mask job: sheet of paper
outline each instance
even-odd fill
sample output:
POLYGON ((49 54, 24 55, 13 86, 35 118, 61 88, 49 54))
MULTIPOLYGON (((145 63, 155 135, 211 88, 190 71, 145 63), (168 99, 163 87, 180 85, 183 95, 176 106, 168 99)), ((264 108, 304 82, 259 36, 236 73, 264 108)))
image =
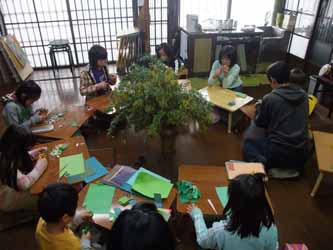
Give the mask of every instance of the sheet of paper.
POLYGON ((77 154, 64 157, 61 157, 59 160, 60 167, 59 176, 60 177, 64 175, 65 172, 67 176, 78 175, 80 175, 85 173, 85 168, 83 154, 81 153, 79 154, 77 154))
POLYGON ((239 175, 244 174, 249 174, 260 173, 265 174, 265 170, 263 164, 259 163, 255 163, 235 162, 227 162, 225 163, 229 181, 230 180, 233 179, 239 175))
POLYGON ((154 198, 154 193, 159 193, 163 199, 167 198, 171 190, 173 185, 172 183, 145 172, 140 172, 142 173, 139 173, 132 187, 132 189, 141 194, 150 198, 154 198))
POLYGON ((87 183, 89 183, 107 174, 108 172, 108 171, 95 157, 91 157, 85 161, 85 163, 87 171, 91 171, 91 174, 87 175, 86 176, 84 180, 87 183))
POLYGON ((216 191, 220 201, 223 207, 225 207, 227 204, 229 198, 228 195, 228 187, 216 187, 216 191))
POLYGON ((141 167, 141 168, 138 169, 137 172, 132 175, 130 179, 126 182, 129 186, 133 186, 134 183, 138 175, 142 172, 147 173, 158 178, 162 180, 164 180, 168 182, 172 182, 170 180, 159 175, 151 171, 141 167))
POLYGON ((95 214, 108 214, 110 211, 112 204, 112 200, 116 189, 114 187, 102 184, 90 184, 88 191, 84 200, 83 206, 90 211, 95 214))

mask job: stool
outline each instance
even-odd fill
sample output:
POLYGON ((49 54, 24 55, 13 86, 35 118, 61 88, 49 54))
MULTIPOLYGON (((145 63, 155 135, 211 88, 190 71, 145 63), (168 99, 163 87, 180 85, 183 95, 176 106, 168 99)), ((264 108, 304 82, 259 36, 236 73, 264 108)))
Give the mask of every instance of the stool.
POLYGON ((55 53, 62 52, 67 52, 71 71, 73 76, 74 76, 74 62, 70 45, 69 44, 69 40, 65 39, 57 39, 59 40, 54 40, 49 43, 49 45, 50 51, 49 51, 52 67, 54 75, 56 78, 55 70, 59 71, 58 70, 58 67, 56 59, 55 53))

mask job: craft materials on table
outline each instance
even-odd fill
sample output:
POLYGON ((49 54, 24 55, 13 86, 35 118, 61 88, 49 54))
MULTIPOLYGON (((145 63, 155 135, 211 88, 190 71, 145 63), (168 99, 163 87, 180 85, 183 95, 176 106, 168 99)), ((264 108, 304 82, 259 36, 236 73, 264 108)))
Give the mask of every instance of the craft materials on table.
POLYGON ((58 120, 59 119, 65 116, 64 115, 63 113, 53 113, 49 114, 49 117, 45 120, 48 124, 52 124, 58 120))
POLYGON ((264 167, 262 163, 254 163, 238 162, 234 162, 230 161, 225 163, 228 177, 229 180, 233 179, 239 175, 244 174, 252 174, 259 173, 265 175, 266 175, 266 173, 264 167))
POLYGON ((208 200, 207 200, 210 206, 216 215, 217 214, 218 214, 216 209, 213 203, 209 198, 208 200))
POLYGON ((84 181, 87 183, 89 183, 99 178, 108 174, 108 170, 94 157, 90 157, 89 159, 85 160, 85 162, 86 172, 91 173, 88 175, 87 173, 84 181))
POLYGON ((229 199, 228 194, 228 187, 216 187, 216 191, 220 201, 223 207, 225 208, 227 204, 229 199))
POLYGON ((80 154, 70 155, 71 156, 61 157, 59 160, 59 166, 60 170, 59 173, 59 177, 61 177, 64 172, 66 172, 67 182, 71 184, 83 181, 88 173, 87 173, 84 162, 83 154, 81 152, 80 154))
POLYGON ((172 183, 149 173, 144 172, 140 172, 137 176, 132 187, 133 190, 149 198, 154 198, 154 197, 156 193, 160 194, 162 199, 164 199, 168 197, 173 185, 172 183))
POLYGON ((50 155, 54 156, 59 158, 61 155, 66 149, 67 147, 68 149, 69 144, 59 144, 57 145, 51 150, 50 155))
POLYGON ((109 173, 109 174, 104 177, 102 181, 105 184, 114 186, 128 192, 131 192, 131 185, 127 184, 126 182, 135 174, 137 170, 131 167, 122 165, 115 165, 109 173))
POLYGON ((111 210, 112 202, 115 191, 115 187, 110 186, 102 184, 90 184, 89 188, 85 197, 83 204, 83 206, 94 214, 110 214, 111 210))
POLYGON ((200 199, 201 195, 201 193, 197 186, 192 183, 192 182, 184 180, 180 181, 179 181, 176 183, 179 196, 180 196, 180 202, 182 203, 186 203, 190 202, 195 203, 200 199))

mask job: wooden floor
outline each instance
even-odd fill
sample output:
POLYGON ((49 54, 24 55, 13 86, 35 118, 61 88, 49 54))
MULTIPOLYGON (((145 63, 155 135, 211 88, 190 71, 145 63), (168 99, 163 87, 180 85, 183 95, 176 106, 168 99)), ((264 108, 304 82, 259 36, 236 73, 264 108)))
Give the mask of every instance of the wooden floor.
MULTIPOLYGON (((146 167, 176 181, 177 177, 178 166, 182 164, 199 164, 224 166, 224 162, 231 159, 238 160, 242 159, 240 147, 242 136, 226 133, 226 127, 222 124, 217 124, 210 127, 206 133, 182 133, 177 140, 177 152, 174 156, 165 158, 161 157, 158 139, 151 140, 148 144, 143 144, 143 135, 129 131, 121 133, 116 139, 116 151, 113 150, 113 142, 103 133, 86 137, 91 156, 96 156, 106 167, 116 162, 122 164, 133 164, 141 154, 147 159, 146 167)), ((284 243, 306 243, 310 250, 326 250, 331 248, 333 217, 333 177, 325 178, 315 198, 311 198, 309 194, 313 186, 318 173, 315 157, 310 156, 304 176, 296 180, 288 181, 269 180, 268 188, 276 214, 276 221, 279 231, 279 240, 281 248, 284 243)), ((53 81, 43 81, 39 82, 45 94, 40 103, 50 108, 55 107, 61 103, 68 105, 75 105, 81 101, 75 89, 75 82, 67 79, 60 82, 65 92, 60 92, 53 81), (61 97, 59 93, 68 93, 66 98, 61 97), (50 94, 45 93, 50 90, 50 94)), ((23 249, 28 250, 37 249, 34 240, 34 224, 31 223, 12 230, 0 233, 1 250, 23 249)), ((261 87, 245 89, 248 93, 255 97, 260 97, 270 89, 267 85, 261 87)))

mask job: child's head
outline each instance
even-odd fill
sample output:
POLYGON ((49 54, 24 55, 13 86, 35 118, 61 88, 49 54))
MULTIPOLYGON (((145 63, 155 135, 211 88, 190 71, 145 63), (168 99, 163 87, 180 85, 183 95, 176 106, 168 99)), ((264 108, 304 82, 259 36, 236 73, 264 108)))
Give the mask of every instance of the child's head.
POLYGON ((18 101, 23 105, 27 107, 31 106, 32 104, 40 98, 41 94, 41 89, 39 85, 34 81, 33 80, 29 80, 27 81, 23 81, 20 85, 15 91, 15 95, 18 101))
POLYGON ((142 203, 138 203, 130 210, 126 210, 121 213, 115 222, 111 230, 109 241, 110 243, 108 249, 127 250, 175 250, 175 239, 167 223, 158 212, 156 207, 154 204, 142 203))
POLYGON ((74 216, 77 207, 78 199, 78 194, 74 187, 69 184, 61 183, 55 183, 47 186, 39 196, 38 205, 38 209, 41 216, 46 223, 54 224, 58 224, 62 226, 68 225, 72 220, 74 216))
POLYGON ((0 140, 0 182, 13 188, 17 190, 17 169, 24 173, 30 172, 33 168, 33 163, 28 151, 35 143, 35 136, 30 132, 24 128, 16 125, 12 125, 8 127, 0 140))
POLYGON ((99 45, 95 45, 91 47, 88 53, 90 67, 95 68, 102 68, 107 66, 107 50, 103 47, 99 45))
POLYGON ((279 61, 272 64, 267 68, 266 73, 268 79, 273 89, 278 87, 279 85, 288 83, 289 81, 289 73, 290 75, 289 67, 286 63, 282 61, 279 61))
POLYGON ((223 46, 219 54, 219 60, 220 64, 230 66, 228 67, 232 67, 235 63, 236 65, 237 59, 237 55, 236 51, 234 47, 230 45, 225 45, 227 46, 223 46))
POLYGON ((224 210, 224 213, 229 219, 226 229, 231 233, 235 233, 242 238, 251 236, 258 237, 262 226, 270 227, 274 223, 274 219, 272 211, 266 196, 262 175, 256 174, 254 175, 240 175, 230 181, 228 189, 229 200, 224 210))
POLYGON ((166 43, 162 43, 155 48, 157 57, 161 59, 161 60, 165 62, 169 62, 173 60, 174 60, 174 52, 172 48, 166 43))
POLYGON ((294 84, 296 84, 302 87, 303 87, 305 83, 306 77, 305 73, 301 70, 303 69, 297 68, 295 68, 290 71, 290 82, 294 84))

